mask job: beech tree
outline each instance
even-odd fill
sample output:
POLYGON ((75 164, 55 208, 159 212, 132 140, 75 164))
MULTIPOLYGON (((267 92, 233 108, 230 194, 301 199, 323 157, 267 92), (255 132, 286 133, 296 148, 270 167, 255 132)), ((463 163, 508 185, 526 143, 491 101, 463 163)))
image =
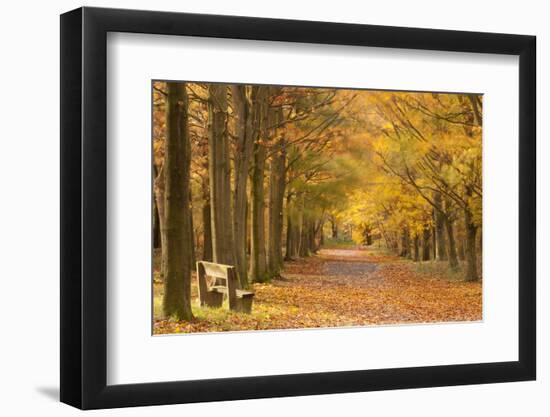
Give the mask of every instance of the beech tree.
POLYGON ((180 320, 190 320, 193 316, 191 308, 191 287, 190 283, 191 259, 192 248, 189 201, 190 193, 190 162, 191 150, 189 141, 187 121, 188 101, 185 83, 167 83, 166 87, 167 101, 166 106, 167 124, 164 165, 165 188, 164 195, 164 212, 163 233, 165 241, 163 251, 165 255, 164 270, 164 287, 163 312, 168 318, 172 316, 180 320))
POLYGON ((265 197, 264 178, 266 162, 267 144, 269 141, 268 132, 269 104, 270 94, 269 87, 258 87, 259 90, 257 98, 258 102, 257 123, 259 133, 253 147, 253 164, 251 176, 251 190, 250 195, 251 223, 250 276, 252 281, 257 282, 265 282, 268 278, 267 273, 265 237, 265 197))
POLYGON ((230 166, 230 159, 228 129, 228 87, 223 84, 209 84, 208 89, 208 134, 209 156, 210 202, 213 262, 230 265, 234 265, 233 250, 233 231, 231 209, 230 166))
POLYGON ((248 277, 248 266, 246 250, 247 246, 247 189, 250 167, 252 163, 254 144, 258 137, 259 129, 256 122, 260 111, 258 101, 262 98, 262 94, 258 97, 259 86, 232 85, 231 90, 235 122, 234 183, 233 206, 234 249, 235 265, 241 287, 248 288, 249 284, 248 277))

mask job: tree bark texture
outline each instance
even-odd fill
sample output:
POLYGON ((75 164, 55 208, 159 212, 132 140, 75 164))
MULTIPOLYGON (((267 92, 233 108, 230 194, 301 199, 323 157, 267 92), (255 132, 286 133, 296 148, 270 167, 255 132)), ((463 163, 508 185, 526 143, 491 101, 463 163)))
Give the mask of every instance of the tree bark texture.
POLYGON ((302 214, 302 221, 300 231, 300 238, 299 257, 306 257, 310 256, 310 238, 309 234, 310 230, 310 224, 308 216, 302 214))
POLYGON ((241 288, 248 288, 248 269, 246 252, 247 248, 247 185, 253 154, 254 142, 258 134, 255 124, 255 115, 257 111, 256 95, 258 87, 254 86, 232 85, 231 88, 233 108, 235 117, 236 131, 234 160, 235 174, 234 172, 233 217, 234 251, 235 269, 241 288))
POLYGON ((447 234, 448 242, 448 255, 449 267, 453 270, 457 270, 459 266, 456 247, 454 232, 454 226, 452 221, 447 218, 445 220, 445 225, 447 234))
MULTIPOLYGON (((465 243, 466 272, 465 279, 467 281, 477 281, 479 277, 477 269, 477 264, 476 239, 478 227, 474 223, 472 214, 468 206, 464 210, 464 215, 466 236, 465 243)), ((467 189, 467 194, 471 195, 471 191, 467 189)))
POLYGON ((262 142, 267 142, 268 95, 267 91, 268 87, 259 87, 258 96, 260 109, 257 119, 260 127, 259 139, 254 142, 254 166, 252 171, 251 186, 251 243, 250 274, 251 280, 255 282, 264 282, 268 279, 266 267, 265 228, 265 213, 264 176, 266 157, 266 148, 262 142))
POLYGON ((203 203, 202 210, 203 232, 203 245, 202 260, 211 262, 213 260, 212 243, 211 220, 210 194, 208 177, 206 174, 202 179, 202 189, 203 203))
POLYGON ((196 244, 194 224, 193 210, 192 197, 191 188, 190 186, 189 195, 189 220, 190 224, 189 231, 191 245, 190 256, 190 263, 193 267, 196 263, 197 259, 196 258, 196 244))
POLYGON ((278 277, 283 266, 282 245, 283 221, 283 207, 286 182, 285 174, 286 170, 286 144, 284 138, 280 137, 271 157, 270 170, 268 219, 269 217, 268 250, 267 255, 269 275, 278 277))
POLYGON ((154 181, 154 186, 153 186, 155 198, 156 205, 159 217, 160 234, 161 248, 161 260, 160 273, 162 277, 164 277, 165 271, 166 255, 166 251, 163 249, 166 247, 164 226, 165 218, 165 181, 164 164, 160 169, 154 181))
POLYGON ((437 260, 444 261, 448 259, 446 244, 445 232, 445 222, 444 215, 442 212, 443 208, 442 201, 440 193, 435 193, 434 197, 434 201, 437 208, 434 213, 435 217, 435 225, 437 249, 437 260))
POLYGON ((210 194, 213 262, 229 265, 234 265, 234 256, 233 231, 231 211, 230 166, 229 144, 227 126, 227 111, 228 107, 227 92, 227 86, 220 84, 210 84, 208 88, 209 92, 208 109, 208 130, 210 194))
POLYGON ((160 249, 161 247, 161 240, 160 223, 160 219, 156 202, 156 196, 153 200, 153 248, 156 249, 160 249))
POLYGON ((410 255, 410 234, 408 228, 403 228, 402 232, 401 245, 401 249, 400 256, 403 257, 409 257, 410 255))
POLYGON ((285 257, 285 261, 291 261, 299 256, 299 233, 298 220, 294 208, 294 204, 292 203, 292 199, 291 194, 287 194, 286 200, 287 214, 286 248, 285 257))
POLYGON ((431 244, 432 238, 431 227, 425 227, 423 231, 422 240, 422 261, 426 261, 430 260, 431 254, 431 244))
POLYGON ((167 83, 167 129, 164 166, 165 182, 164 208, 165 212, 164 231, 166 245, 163 249, 166 257, 165 266, 163 306, 163 312, 166 317, 174 317, 180 320, 192 320, 191 299, 191 247, 193 243, 190 239, 190 209, 189 205, 190 185, 190 172, 191 150, 188 134, 187 122, 188 102, 185 83, 167 83))
POLYGON ((418 262, 420 259, 420 240, 419 236, 415 234, 413 241, 413 260, 414 262, 418 262))

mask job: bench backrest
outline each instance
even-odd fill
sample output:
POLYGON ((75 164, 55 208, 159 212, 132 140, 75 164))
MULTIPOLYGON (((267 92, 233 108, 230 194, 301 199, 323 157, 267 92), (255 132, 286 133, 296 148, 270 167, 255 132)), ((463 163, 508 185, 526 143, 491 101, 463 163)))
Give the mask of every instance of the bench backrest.
POLYGON ((216 287, 221 285, 227 288, 228 299, 229 303, 229 308, 232 309, 236 306, 236 291, 238 284, 234 266, 203 261, 199 261, 197 264, 197 275, 200 304, 204 306, 208 291, 212 288, 206 277, 211 277, 215 278, 216 287), (219 281, 223 279, 223 284, 219 281))

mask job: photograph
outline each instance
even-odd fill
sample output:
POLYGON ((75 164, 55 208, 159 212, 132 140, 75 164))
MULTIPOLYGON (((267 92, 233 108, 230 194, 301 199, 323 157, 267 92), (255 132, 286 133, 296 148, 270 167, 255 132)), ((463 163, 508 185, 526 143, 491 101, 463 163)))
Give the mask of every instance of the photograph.
POLYGON ((483 94, 479 92, 408 91, 173 80, 151 80, 152 134, 151 234, 152 248, 152 307, 152 330, 153 335, 391 325, 482 322, 483 318, 482 292, 483 218, 482 146, 483 94))

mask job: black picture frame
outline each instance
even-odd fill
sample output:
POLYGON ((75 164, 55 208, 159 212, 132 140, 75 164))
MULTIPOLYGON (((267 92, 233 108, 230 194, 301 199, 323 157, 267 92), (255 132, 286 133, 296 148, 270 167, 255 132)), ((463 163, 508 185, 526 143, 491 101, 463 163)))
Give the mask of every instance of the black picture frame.
POLYGON ((84 7, 61 15, 61 356, 61 401, 81 409, 90 409, 320 394, 535 380, 536 375, 536 144, 535 140, 536 74, 536 38, 532 36, 300 21, 258 18, 96 8, 84 7), (519 361, 369 370, 247 377, 108 386, 106 382, 107 368, 107 182, 106 41, 108 32, 119 32, 275 41, 517 55, 519 60, 519 361))

